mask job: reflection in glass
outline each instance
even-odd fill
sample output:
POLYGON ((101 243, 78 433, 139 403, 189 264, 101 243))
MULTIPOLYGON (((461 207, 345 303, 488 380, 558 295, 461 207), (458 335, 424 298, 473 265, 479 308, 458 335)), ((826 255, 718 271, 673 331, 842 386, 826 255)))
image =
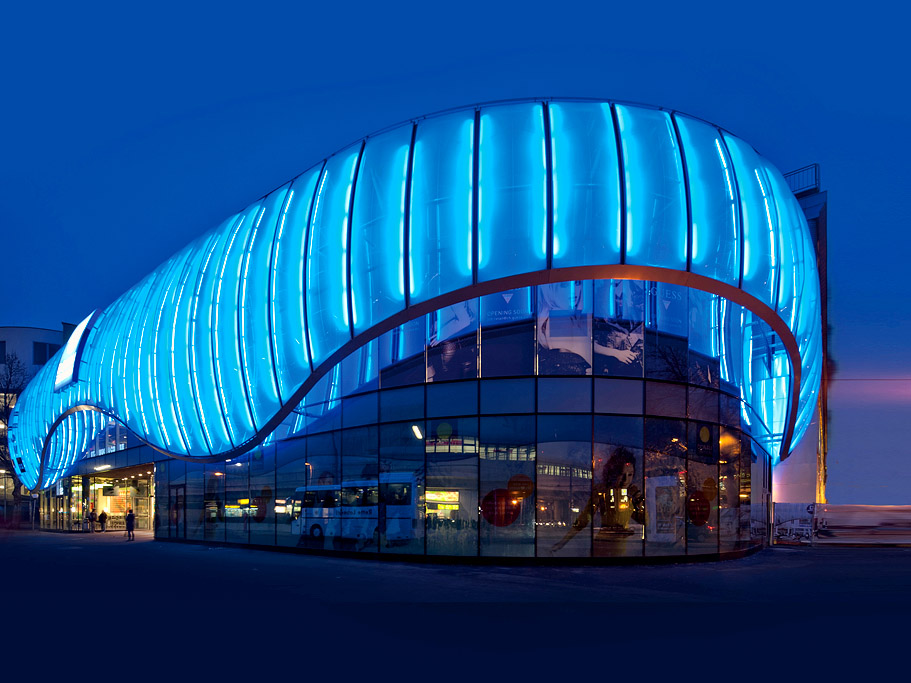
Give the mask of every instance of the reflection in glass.
POLYGON ((299 534, 298 546, 313 549, 340 549, 338 540, 341 535, 341 510, 340 433, 335 433, 313 435, 307 439, 307 457, 305 475, 305 485, 296 489, 294 495, 294 505, 300 499, 301 511, 296 528, 299 534))
POLYGON ((384 388, 423 383, 425 376, 424 350, 425 346, 425 321, 422 316, 403 324, 379 337, 380 384, 384 388))
POLYGON ((589 416, 539 416, 538 421, 537 479, 536 495, 537 517, 536 526, 537 555, 543 557, 553 556, 568 557, 589 557, 591 553, 591 527, 589 523, 593 506, 592 479, 591 422, 589 416))
POLYGON ((532 288, 521 288, 481 297, 481 336, 483 352, 481 358, 481 377, 534 375, 534 357, 535 325, 532 319, 533 313, 532 288))
POLYGON ((377 426, 371 426, 342 431, 342 450, 341 507, 340 511, 341 522, 339 536, 336 540, 338 549, 359 552, 377 552, 379 541, 378 436, 377 426))
POLYGON ((244 454, 225 463, 225 474, 224 478, 225 494, 224 515, 226 540, 230 542, 249 543, 249 521, 250 500, 249 483, 249 454, 244 454))
POLYGON ((538 375, 582 375, 591 374, 592 361, 591 338, 591 281, 571 281, 537 286, 537 321, 538 375))
POLYGON ((767 507, 768 493, 768 479, 767 475, 768 461, 760 447, 754 443, 749 452, 751 467, 751 482, 750 539, 752 544, 757 545, 763 544, 768 535, 768 511, 767 507))
POLYGON ((371 391, 376 389, 378 385, 379 362, 378 357, 378 339, 373 339, 353 352, 342 361, 341 366, 342 395, 346 396, 364 391, 371 391))
POLYGON ((278 506, 275 497, 275 447, 270 445, 258 448, 251 452, 249 456, 250 484, 250 498, 247 516, 251 544, 275 545, 275 513, 278 506))
POLYGON ((643 377, 644 318, 645 290, 643 282, 631 280, 595 280, 594 285, 594 308, 593 329, 594 351, 594 374, 637 377, 643 377))
POLYGON ((718 426, 698 422, 689 422, 688 427, 687 499, 686 503, 687 523, 687 554, 718 553, 718 508, 719 492, 718 479, 718 426))
POLYGON ((309 480, 310 467, 306 459, 307 439, 291 439, 278 442, 275 447, 276 473, 276 496, 275 501, 276 523, 276 544, 280 546, 297 546, 310 535, 310 530, 305 524, 306 520, 302 513, 303 493, 309 480))
POLYGON ((415 554, 424 554, 424 446, 424 420, 380 426, 379 476, 379 538, 380 552, 415 554))
POLYGON ((689 359, 688 379, 690 383, 718 388, 720 379, 719 296, 702 291, 691 289, 689 293, 689 325, 688 329, 689 359))
POLYGON ((203 508, 204 540, 225 541, 225 469, 226 463, 215 463, 204 465, 204 495, 203 508))
MULTIPOLYGON (((432 312, 354 351, 322 376, 264 447, 220 465, 170 462, 159 479, 159 537, 205 539, 350 552, 468 556, 623 557, 727 552, 766 542, 770 444, 774 436, 763 421, 777 416, 760 410, 781 379, 775 335, 756 316, 713 295, 654 283, 614 280, 565 282, 498 293, 432 312), (501 378, 476 380, 480 360, 486 373, 501 378), (630 363, 619 362, 617 350, 629 351, 630 363), (663 373, 676 381, 654 381, 663 373)), ((118 453, 128 432, 113 422, 99 428, 91 449, 118 453)), ((63 524, 66 516, 47 505, 47 524, 63 524)))
POLYGON ((646 341, 646 377, 683 382, 687 381, 688 373, 688 348, 687 341, 688 325, 687 288, 663 283, 650 283, 646 311, 646 326, 648 330, 646 341))
POLYGON ((646 521, 642 447, 643 425, 642 418, 612 417, 596 417, 594 424, 592 503, 589 507, 593 528, 593 557, 638 556, 642 554, 642 544, 646 521))
POLYGON ((453 305, 445 307, 427 316, 428 325, 427 382, 473 378, 477 378, 478 352, 477 336, 478 322, 478 299, 473 299, 453 305))
POLYGON ((427 469, 426 492, 426 551, 428 555, 476 556, 478 552, 478 461, 477 418, 452 418, 428 421, 425 445, 427 469))
POLYGON ((740 436, 738 432, 721 426, 719 441, 720 450, 719 463, 719 530, 720 534, 719 547, 721 552, 736 550, 740 547, 739 509, 740 505, 740 436))
POLYGON ((480 475, 479 492, 481 513, 480 530, 480 550, 482 556, 533 556, 535 531, 535 422, 532 416, 481 417, 480 475))
POLYGON ((683 422, 658 419, 645 419, 645 481, 647 526, 646 531, 646 556, 679 555, 685 552, 685 537, 686 433, 683 422))

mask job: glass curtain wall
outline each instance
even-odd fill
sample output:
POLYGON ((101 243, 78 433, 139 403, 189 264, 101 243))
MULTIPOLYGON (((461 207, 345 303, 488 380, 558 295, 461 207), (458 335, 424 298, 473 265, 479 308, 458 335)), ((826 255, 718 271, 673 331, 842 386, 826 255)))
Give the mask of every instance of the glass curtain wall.
MULTIPOLYGON (((764 446, 769 432, 756 410, 739 395, 761 333, 772 344, 771 332, 756 325, 735 334, 725 322, 739 321, 742 314, 717 296, 658 283, 606 280, 566 282, 500 293, 442 309, 394 329, 351 354, 324 377, 281 426, 274 441, 230 462, 207 465, 169 461, 156 470, 160 537, 298 547, 323 552, 471 557, 609 558, 718 554, 765 543, 770 458, 764 446)), ((47 505, 47 515, 60 519, 62 506, 47 505)))

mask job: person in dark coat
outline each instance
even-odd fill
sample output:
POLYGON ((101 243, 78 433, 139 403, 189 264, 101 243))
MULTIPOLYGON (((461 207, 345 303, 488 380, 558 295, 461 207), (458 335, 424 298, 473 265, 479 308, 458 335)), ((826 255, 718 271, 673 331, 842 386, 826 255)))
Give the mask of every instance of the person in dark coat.
POLYGON ((106 531, 106 525, 108 516, 105 510, 103 510, 98 517, 98 521, 100 525, 100 528, 102 533, 106 531))
POLYGON ((126 528, 129 542, 135 540, 134 532, 135 524, 135 516, 132 509, 129 509, 126 518, 126 528))

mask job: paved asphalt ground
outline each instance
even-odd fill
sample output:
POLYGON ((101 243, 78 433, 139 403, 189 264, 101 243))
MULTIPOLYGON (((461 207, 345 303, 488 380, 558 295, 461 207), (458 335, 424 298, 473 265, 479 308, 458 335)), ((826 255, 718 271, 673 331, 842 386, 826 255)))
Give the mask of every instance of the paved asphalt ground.
POLYGON ((0 549, 7 616, 3 649, 36 664, 106 656, 110 673, 122 671, 115 663, 133 661, 126 670, 223 672, 232 676, 295 673, 304 680, 306 671, 345 674, 337 680, 454 680, 462 672, 484 679, 495 672, 523 677, 584 675, 601 671, 599 678, 650 678, 662 669, 683 680, 767 678, 778 668, 819 678, 827 671, 848 675, 856 665, 860 674, 889 673, 894 662, 907 661, 911 643, 911 548, 772 548, 743 559, 712 563, 609 567, 499 567, 427 565, 330 558, 221 547, 156 542, 142 533, 134 544, 125 541, 121 532, 90 535, 0 531, 0 549))

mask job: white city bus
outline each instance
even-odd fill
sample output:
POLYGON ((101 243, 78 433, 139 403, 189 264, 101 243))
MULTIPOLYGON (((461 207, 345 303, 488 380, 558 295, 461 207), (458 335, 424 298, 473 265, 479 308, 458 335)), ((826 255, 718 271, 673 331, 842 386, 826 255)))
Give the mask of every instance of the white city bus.
POLYGON ((377 479, 363 479, 343 481, 340 485, 316 484, 297 488, 290 502, 291 533, 300 537, 304 544, 321 546, 330 541, 335 546, 353 545, 357 549, 380 542, 380 534, 384 532, 385 545, 392 546, 410 541, 415 535, 415 525, 420 519, 421 496, 413 473, 383 473, 377 479))

